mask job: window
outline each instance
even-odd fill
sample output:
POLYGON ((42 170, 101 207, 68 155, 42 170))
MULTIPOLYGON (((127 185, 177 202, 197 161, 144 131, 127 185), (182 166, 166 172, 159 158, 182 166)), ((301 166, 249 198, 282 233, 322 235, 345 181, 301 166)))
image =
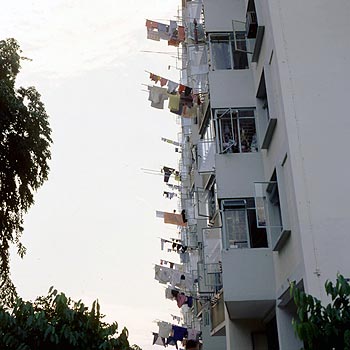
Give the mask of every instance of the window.
POLYGON ((199 173, 212 173, 215 169, 215 155, 216 151, 214 130, 213 123, 212 119, 208 118, 205 122, 206 124, 203 129, 203 134, 201 138, 198 142, 197 145, 198 165, 198 169, 199 173))
POLYGON ((271 118, 269 108, 267 92, 266 87, 265 77, 265 73, 263 70, 261 77, 256 96, 257 98, 257 110, 259 121, 259 127, 262 132, 263 138, 262 136, 262 140, 261 149, 268 149, 270 144, 272 140, 273 135, 277 122, 277 118, 271 118))
POLYGON ((198 211, 198 215, 203 217, 207 217, 210 220, 214 219, 215 216, 218 209, 217 202, 216 187, 216 183, 213 183, 210 188, 209 190, 201 189, 203 188, 198 188, 196 192, 198 211))
POLYGON ((230 109, 221 109, 215 110, 214 117, 216 121, 219 153, 241 153, 254 152, 258 151, 258 146, 256 132, 254 109, 242 109, 238 110, 229 108, 230 109))
POLYGON ((228 70, 233 69, 237 70, 242 69, 249 69, 247 52, 246 35, 245 31, 237 31, 234 33, 220 33, 210 34, 211 65, 213 70, 228 70))
POLYGON ((268 103, 266 87, 265 76, 265 74, 263 70, 261 77, 258 88, 256 96, 258 100, 259 105, 260 105, 263 112, 265 121, 268 123, 270 116, 268 103))
POLYGON ((268 246, 267 240, 266 229, 257 227, 256 213, 255 208, 254 198, 247 198, 243 199, 224 200, 221 204, 223 219, 222 217, 223 227, 224 247, 229 248, 260 248, 268 246))
POLYGON ((265 227, 269 232, 271 238, 271 242, 273 250, 279 250, 289 236, 291 231, 288 228, 288 216, 286 210, 282 213, 280 190, 277 178, 276 172, 275 170, 269 182, 255 182, 255 199, 257 218, 257 225, 262 228, 265 227))

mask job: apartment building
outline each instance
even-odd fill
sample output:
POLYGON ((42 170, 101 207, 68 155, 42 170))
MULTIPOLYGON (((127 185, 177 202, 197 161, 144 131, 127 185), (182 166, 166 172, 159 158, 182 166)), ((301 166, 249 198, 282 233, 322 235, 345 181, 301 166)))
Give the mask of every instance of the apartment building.
POLYGON ((290 282, 294 281, 300 288, 326 302, 324 284, 327 279, 334 280, 337 272, 350 277, 350 203, 350 170, 348 150, 350 123, 347 103, 350 97, 350 2, 346 0, 327 1, 321 0, 217 0, 183 1, 181 25, 185 28, 186 38, 178 45, 182 64, 182 84, 191 87, 194 98, 191 117, 180 115, 182 155, 179 167, 181 178, 181 207, 186 213, 187 225, 180 229, 182 242, 196 258, 185 263, 186 270, 193 274, 195 282, 191 292, 196 301, 191 309, 192 321, 201 329, 201 340, 204 350, 299 349, 302 345, 295 335, 291 324, 296 311, 290 296, 290 282))

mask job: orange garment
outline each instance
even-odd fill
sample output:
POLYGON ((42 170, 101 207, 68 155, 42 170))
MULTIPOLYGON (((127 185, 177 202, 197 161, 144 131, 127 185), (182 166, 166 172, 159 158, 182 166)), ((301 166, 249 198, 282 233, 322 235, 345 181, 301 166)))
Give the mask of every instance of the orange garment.
POLYGON ((184 41, 185 39, 185 28, 182 26, 178 26, 178 40, 180 41, 184 41))
POLYGON ((181 214, 177 214, 173 213, 164 212, 164 223, 177 225, 180 226, 186 226, 186 223, 183 222, 183 219, 181 214))
POLYGON ((175 39, 173 38, 169 40, 168 43, 169 46, 173 46, 178 47, 180 43, 180 42, 176 37, 175 39))
POLYGON ((146 22, 146 27, 149 29, 158 29, 158 22, 152 21, 147 19, 146 22))

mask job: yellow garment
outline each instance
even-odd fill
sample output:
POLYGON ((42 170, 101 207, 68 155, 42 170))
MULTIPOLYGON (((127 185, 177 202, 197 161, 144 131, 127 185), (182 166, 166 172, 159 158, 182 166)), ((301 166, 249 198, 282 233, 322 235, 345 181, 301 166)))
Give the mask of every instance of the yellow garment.
POLYGON ((180 101, 180 95, 178 94, 172 95, 174 94, 168 94, 169 100, 169 104, 168 106, 171 111, 179 111, 180 101))

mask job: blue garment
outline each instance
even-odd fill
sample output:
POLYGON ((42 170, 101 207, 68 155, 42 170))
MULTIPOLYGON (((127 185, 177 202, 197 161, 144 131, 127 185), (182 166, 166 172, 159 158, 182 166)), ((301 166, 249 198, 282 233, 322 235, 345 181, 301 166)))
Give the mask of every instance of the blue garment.
POLYGON ((175 341, 181 341, 186 337, 187 333, 187 328, 182 327, 174 325, 172 327, 174 333, 173 337, 175 341))

